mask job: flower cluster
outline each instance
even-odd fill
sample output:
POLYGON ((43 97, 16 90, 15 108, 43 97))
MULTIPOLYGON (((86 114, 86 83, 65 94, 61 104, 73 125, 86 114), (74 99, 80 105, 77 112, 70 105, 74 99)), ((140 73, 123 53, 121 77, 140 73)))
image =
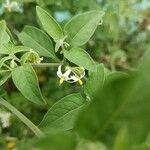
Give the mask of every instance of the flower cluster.
POLYGON ((58 68, 57 75, 60 79, 59 85, 60 83, 60 85, 65 81, 66 81, 70 83, 78 82, 80 85, 83 85, 83 83, 81 79, 85 76, 85 69, 82 67, 73 67, 60 65, 58 68))

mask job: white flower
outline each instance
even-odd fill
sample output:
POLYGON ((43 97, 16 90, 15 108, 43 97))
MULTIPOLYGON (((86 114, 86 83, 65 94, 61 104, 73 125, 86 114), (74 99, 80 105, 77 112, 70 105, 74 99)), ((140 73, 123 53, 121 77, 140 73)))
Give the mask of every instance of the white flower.
POLYGON ((3 2, 4 9, 5 7, 10 13, 12 10, 12 6, 13 8, 12 2, 9 1, 11 0, 6 0, 4 4, 3 2))
POLYGON ((3 7, 9 11, 9 12, 14 11, 18 12, 22 12, 22 9, 21 4, 16 1, 5 0, 4 4, 3 2, 3 7))
POLYGON ((6 128, 10 126, 10 121, 11 113, 7 112, 0 112, 0 118, 2 125, 3 128, 6 128))
POLYGON ((64 72, 62 71, 62 67, 64 66, 60 65, 58 68, 57 75, 60 79, 59 85, 60 83, 60 85, 65 81, 66 81, 70 83, 79 82, 80 85, 83 85, 83 83, 81 79, 85 76, 85 71, 83 67, 71 67, 67 66, 64 68, 64 72))

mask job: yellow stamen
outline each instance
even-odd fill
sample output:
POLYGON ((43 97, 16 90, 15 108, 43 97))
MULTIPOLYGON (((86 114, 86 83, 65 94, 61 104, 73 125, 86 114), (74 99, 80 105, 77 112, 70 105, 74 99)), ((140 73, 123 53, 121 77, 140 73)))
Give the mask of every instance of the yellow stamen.
POLYGON ((83 83, 82 80, 78 80, 78 82, 82 87, 83 83))
POLYGON ((62 77, 61 76, 59 83, 60 86, 64 81, 64 78, 62 77))
POLYGON ((13 142, 8 142, 6 146, 7 146, 8 149, 11 149, 15 147, 16 146, 16 142, 12 141, 13 142))

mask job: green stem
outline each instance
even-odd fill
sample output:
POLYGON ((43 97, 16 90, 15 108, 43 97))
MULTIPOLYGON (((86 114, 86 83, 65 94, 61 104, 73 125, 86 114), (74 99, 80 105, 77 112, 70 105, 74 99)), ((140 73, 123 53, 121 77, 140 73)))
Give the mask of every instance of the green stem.
POLYGON ((1 105, 7 108, 8 109, 14 114, 25 124, 34 132, 36 136, 40 138, 41 137, 45 136, 44 135, 40 129, 35 125, 25 116, 20 112, 13 106, 5 100, 2 98, 0 98, 0 105, 1 105))
POLYGON ((10 70, 11 72, 12 68, 5 64, 3 66, 10 70))
POLYGON ((34 63, 30 64, 34 67, 48 67, 55 66, 53 67, 58 66, 63 64, 61 63, 47 63, 33 64, 34 63))

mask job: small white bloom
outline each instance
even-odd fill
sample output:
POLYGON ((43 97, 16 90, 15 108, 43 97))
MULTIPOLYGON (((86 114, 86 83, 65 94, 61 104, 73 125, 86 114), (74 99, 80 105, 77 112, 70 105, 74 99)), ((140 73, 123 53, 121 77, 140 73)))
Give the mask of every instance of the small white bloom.
POLYGON ((22 7, 21 3, 19 3, 16 1, 4 0, 6 1, 2 4, 5 9, 9 11, 9 12, 14 11, 22 13, 23 10, 22 7))
POLYGON ((11 12, 13 7, 12 2, 9 1, 11 0, 6 0, 4 4, 3 2, 3 7, 6 9, 10 12, 11 12))
POLYGON ((2 125, 3 128, 6 128, 10 126, 10 121, 11 113, 7 112, 0 112, 0 118, 2 125))
POLYGON ((57 75, 60 79, 59 85, 60 83, 60 85, 65 81, 66 81, 70 83, 79 82, 80 86, 81 85, 84 83, 80 80, 85 76, 85 71, 83 67, 72 67, 66 66, 63 73, 62 69, 62 65, 61 64, 58 68, 57 75), (82 72, 78 73, 76 71, 77 68, 80 69, 78 68, 82 69, 82 72))

